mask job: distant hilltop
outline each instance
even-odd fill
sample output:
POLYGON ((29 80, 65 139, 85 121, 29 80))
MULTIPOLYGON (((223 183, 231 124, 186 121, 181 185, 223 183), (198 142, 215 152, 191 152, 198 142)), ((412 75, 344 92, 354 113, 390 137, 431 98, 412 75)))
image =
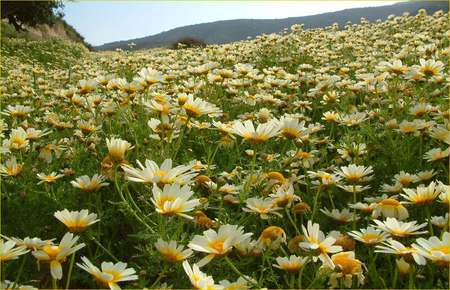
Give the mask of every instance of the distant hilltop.
POLYGON ((219 21, 180 27, 153 35, 141 38, 127 40, 108 43, 95 47, 96 50, 113 50, 119 48, 124 49, 128 49, 128 44, 133 42, 135 44, 134 49, 139 49, 157 47, 167 47, 172 45, 181 39, 187 37, 199 40, 207 44, 222 44, 242 40, 266 33, 276 33, 295 24, 304 24, 304 28, 316 28, 325 27, 337 22, 342 28, 346 22, 359 23, 362 16, 370 21, 374 21, 378 19, 384 20, 390 15, 400 15, 407 12, 415 15, 419 9, 424 9, 431 14, 439 10, 448 11, 449 5, 448 1, 419 1, 417 2, 402 2, 391 5, 377 7, 357 8, 343 10, 339 11, 308 16, 284 18, 285 19, 242 19, 219 21))

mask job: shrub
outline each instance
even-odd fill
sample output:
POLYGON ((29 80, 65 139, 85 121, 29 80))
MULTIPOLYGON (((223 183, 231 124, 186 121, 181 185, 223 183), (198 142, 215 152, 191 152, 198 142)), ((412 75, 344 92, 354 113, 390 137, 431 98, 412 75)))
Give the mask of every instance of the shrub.
POLYGON ((173 43, 172 46, 173 49, 189 48, 200 47, 206 47, 206 43, 201 40, 190 37, 184 37, 173 43))

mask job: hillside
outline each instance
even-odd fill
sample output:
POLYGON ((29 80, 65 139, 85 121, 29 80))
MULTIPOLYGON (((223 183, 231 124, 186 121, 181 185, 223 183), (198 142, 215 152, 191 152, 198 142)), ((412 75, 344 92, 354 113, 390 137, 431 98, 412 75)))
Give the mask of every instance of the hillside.
POLYGON ((118 48, 128 48, 127 44, 134 42, 136 49, 167 46, 184 37, 190 37, 201 40, 209 44, 222 44, 242 40, 248 37, 254 37, 261 34, 278 32, 297 23, 303 23, 306 28, 314 28, 325 27, 337 22, 342 27, 346 22, 359 23, 362 16, 370 21, 374 21, 378 19, 386 19, 390 14, 400 15, 405 12, 416 14, 418 10, 424 8, 430 13, 440 10, 448 11, 448 1, 421 1, 419 2, 406 2, 390 5, 378 7, 360 8, 348 9, 340 11, 309 16, 285 18, 286 19, 242 19, 221 21, 185 26, 177 28, 154 35, 141 38, 127 40, 114 42, 95 47, 98 50, 112 50, 118 48))
POLYGON ((26 31, 19 32, 15 30, 13 26, 6 21, 1 21, 1 34, 2 38, 16 39, 35 40, 44 40, 57 39, 68 40, 80 43, 88 49, 92 50, 92 47, 89 43, 85 42, 84 37, 79 34, 74 28, 63 19, 57 19, 53 25, 39 24, 34 27, 29 27, 25 26, 26 31))

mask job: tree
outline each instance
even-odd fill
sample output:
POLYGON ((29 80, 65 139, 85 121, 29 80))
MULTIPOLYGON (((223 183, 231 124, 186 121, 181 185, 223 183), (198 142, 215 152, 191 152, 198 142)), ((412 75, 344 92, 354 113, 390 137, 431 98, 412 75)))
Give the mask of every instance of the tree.
POLYGON ((1 19, 7 19, 14 26, 17 31, 24 30, 23 25, 25 24, 30 26, 34 26, 38 24, 53 24, 56 18, 55 13, 57 13, 60 18, 62 16, 62 12, 56 12, 56 10, 63 7, 62 1, 58 0, 54 0, 50 1, 0 1, 1 9, 1 19))
POLYGON ((205 43, 201 40, 190 37, 184 37, 173 43, 172 46, 173 49, 186 48, 202 47, 206 47, 206 43, 205 43))

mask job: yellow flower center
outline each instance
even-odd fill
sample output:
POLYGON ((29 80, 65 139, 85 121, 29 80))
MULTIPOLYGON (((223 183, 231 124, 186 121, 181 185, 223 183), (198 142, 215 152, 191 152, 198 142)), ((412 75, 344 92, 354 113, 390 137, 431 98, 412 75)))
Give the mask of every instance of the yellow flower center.
POLYGON ((70 220, 65 222, 65 224, 69 229, 72 232, 79 232, 84 230, 88 225, 88 224, 87 220, 83 220, 70 220))
POLYGON ((50 182, 55 182, 57 178, 55 177, 57 176, 49 175, 44 177, 43 176, 43 180, 45 180, 47 182, 52 183, 50 182))
POLYGON ((13 117, 22 117, 26 115, 27 113, 23 111, 14 111, 9 114, 13 117))
POLYGON ((298 272, 301 267, 302 266, 298 263, 288 263, 286 264, 280 265, 280 268, 285 271, 290 272, 298 272))
POLYGON ((165 259, 170 262, 175 262, 183 260, 183 256, 177 251, 172 249, 167 249, 162 253, 165 259))
POLYGON ((244 139, 253 144, 258 144, 263 143, 269 139, 269 137, 268 136, 264 134, 258 135, 250 133, 243 135, 244 139))
POLYGON ((19 137, 13 137, 10 141, 10 143, 16 145, 14 146, 19 148, 24 146, 27 140, 25 138, 19 137))
POLYGON ((173 202, 176 198, 173 196, 163 196, 165 197, 161 197, 158 203, 158 207, 162 209, 164 208, 164 204, 167 202, 173 202))
POLYGON ((198 116, 202 115, 202 113, 200 109, 189 104, 184 104, 183 107, 188 115, 193 116, 198 116))
POLYGON ((400 128, 402 132, 406 134, 408 133, 412 133, 416 131, 416 126, 412 125, 404 125, 400 128))
POLYGON ((388 198, 386 199, 385 199, 379 202, 379 204, 383 206, 387 206, 396 207, 400 205, 400 202, 397 200, 392 198, 388 198))
POLYGON ((378 242, 380 240, 381 236, 379 234, 371 233, 365 233, 361 238, 363 239, 365 243, 369 243, 369 244, 378 242))
POLYGON ((120 272, 108 269, 109 270, 105 270, 102 272, 109 274, 113 276, 113 278, 109 281, 104 281, 107 282, 115 282, 120 279, 122 275, 121 274, 120 272))
POLYGON ((426 204, 431 203, 434 199, 434 197, 433 196, 423 195, 418 195, 411 198, 411 202, 415 203, 416 204, 426 204))
POLYGON ((281 133, 282 133, 283 136, 289 139, 294 139, 300 136, 300 132, 297 130, 293 128, 284 128, 281 133))
POLYGON ((301 151, 303 152, 298 152, 297 155, 297 157, 304 159, 310 158, 311 157, 311 153, 307 152, 305 152, 301 151))
POLYGON ((160 177, 164 177, 166 174, 167 173, 163 170, 159 170, 155 172, 155 176, 156 175, 160 177))
POLYGON ((51 258, 49 259, 54 260, 59 253, 60 253, 61 249, 60 250, 59 246, 46 245, 41 249, 51 258))
POLYGON ((446 255, 450 255, 450 246, 448 245, 443 245, 435 247, 434 247, 430 249, 430 252, 437 251, 444 253, 446 255))
POLYGON ((222 240, 216 240, 211 242, 210 242, 208 246, 213 249, 217 251, 219 253, 224 253, 224 241, 222 240))
POLYGON ((422 73, 430 75, 436 75, 438 74, 438 70, 436 68, 428 66, 424 66, 426 67, 422 67, 422 73))
POLYGON ((263 214, 267 212, 268 208, 259 206, 256 206, 256 208, 260 214, 263 214))

